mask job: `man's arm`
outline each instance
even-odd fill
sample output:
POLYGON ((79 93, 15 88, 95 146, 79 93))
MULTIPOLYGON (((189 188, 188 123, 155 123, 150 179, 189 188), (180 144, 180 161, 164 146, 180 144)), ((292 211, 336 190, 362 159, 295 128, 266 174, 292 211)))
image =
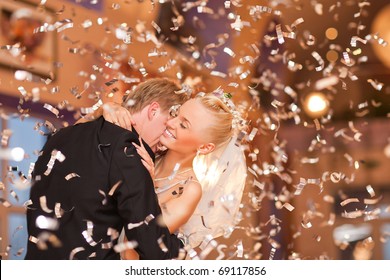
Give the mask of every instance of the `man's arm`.
POLYGON ((141 259, 169 259, 177 257, 180 247, 182 247, 181 241, 164 226, 160 226, 157 220, 161 218, 161 211, 154 189, 153 182, 148 172, 141 162, 141 159, 132 143, 133 142, 139 143, 136 134, 129 132, 125 132, 114 148, 110 174, 111 185, 115 185, 118 181, 122 183, 114 190, 113 196, 117 201, 118 209, 119 213, 124 221, 126 237, 130 241, 135 241, 139 244, 135 249, 139 254, 141 259))

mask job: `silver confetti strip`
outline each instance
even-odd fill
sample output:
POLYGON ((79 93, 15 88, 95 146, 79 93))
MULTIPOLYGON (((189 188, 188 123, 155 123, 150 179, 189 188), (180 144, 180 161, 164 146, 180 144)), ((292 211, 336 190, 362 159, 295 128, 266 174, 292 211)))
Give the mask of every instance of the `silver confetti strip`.
POLYGON ((53 107, 52 105, 45 103, 43 107, 51 112, 58 118, 59 118, 59 110, 53 107))
POLYGON ((108 194, 110 196, 112 196, 116 190, 120 185, 122 182, 121 180, 119 181, 115 184, 113 186, 110 190, 108 194))
POLYGON ((113 247, 113 243, 112 242, 109 242, 105 243, 101 243, 101 247, 102 249, 106 249, 107 250, 112 248, 113 247))
POLYGON ((3 198, 0 198, 0 202, 4 207, 9 208, 13 205, 8 201, 3 198))
POLYGON ((59 151, 55 149, 51 152, 51 157, 47 165, 48 168, 47 169, 44 174, 44 175, 48 176, 51 172, 54 166, 55 160, 62 162, 65 160, 65 156, 59 151))
POLYGON ((169 251, 163 240, 164 236, 165 235, 161 236, 160 239, 159 237, 157 241, 159 246, 162 251, 166 253, 167 252, 169 251))
POLYGON ((130 230, 134 228, 138 227, 144 224, 143 220, 142 222, 134 223, 128 223, 127 228, 130 230))
POLYGON ((242 241, 240 240, 236 246, 237 248, 236 254, 237 252, 237 257, 241 258, 243 257, 244 249, 242 241))
POLYGON ((370 195, 370 197, 374 197, 375 196, 375 192, 371 185, 367 185, 366 188, 367 191, 370 195))
POLYGON ((103 191, 99 189, 98 192, 103 196, 102 203, 101 201, 102 205, 106 205, 107 203, 107 197, 104 191, 103 191))
POLYGON ((76 173, 71 173, 67 175, 66 174, 65 179, 68 181, 73 178, 77 177, 81 177, 76 173))
POLYGON ((89 245, 94 247, 95 246, 101 241, 98 242, 95 242, 92 237, 88 232, 88 230, 84 230, 82 233, 83 236, 89 245))
POLYGON ((54 211, 50 209, 49 209, 47 205, 47 201, 46 196, 41 196, 39 199, 41 208, 44 212, 48 213, 52 213, 54 211))
POLYGON ((138 245, 137 241, 126 241, 128 242, 123 242, 118 244, 113 247, 115 248, 113 248, 115 252, 120 253, 126 250, 133 249, 135 249, 138 245))
POLYGON ((36 244, 37 244, 39 240, 37 240, 39 239, 35 237, 30 235, 28 240, 31 242, 35 243, 36 244))
POLYGON ((359 199, 357 198, 349 198, 345 200, 344 200, 339 204, 342 206, 344 206, 350 203, 359 202, 359 199))
POLYGON ((64 212, 61 208, 61 203, 55 203, 54 212, 56 216, 56 218, 61 218, 64 212))
POLYGON ((69 260, 73 260, 76 254, 80 252, 85 250, 85 248, 83 247, 76 247, 78 248, 74 248, 71 252, 69 256, 69 260))

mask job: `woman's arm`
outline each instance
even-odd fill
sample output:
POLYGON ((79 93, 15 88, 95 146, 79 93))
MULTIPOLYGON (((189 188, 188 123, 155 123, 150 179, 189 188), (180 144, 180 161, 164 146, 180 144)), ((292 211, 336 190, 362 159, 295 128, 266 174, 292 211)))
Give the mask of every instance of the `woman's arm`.
POLYGON ((83 123, 94 120, 102 116, 103 116, 105 120, 115 124, 129 130, 131 130, 134 123, 131 116, 130 112, 119 104, 114 102, 107 102, 93 112, 88 114, 84 118, 80 118, 75 124, 83 123))
POLYGON ((78 119, 75 124, 84 123, 95 120, 96 119, 103 115, 103 109, 104 108, 100 107, 91 113, 89 113, 83 117, 78 119))
MULTIPOLYGON (((173 198, 169 200, 163 204, 159 203, 161 208, 163 216, 163 221, 168 228, 171 233, 175 233, 181 226, 187 222, 194 212, 196 207, 200 200, 202 195, 202 190, 201 186, 198 181, 189 180, 184 186, 184 191, 179 197, 173 198)), ((136 148, 137 152, 141 157, 142 162, 153 178, 154 178, 154 163, 147 152, 143 146, 141 139, 140 140, 141 145, 133 144, 136 148)))
POLYGON ((163 221, 168 228, 171 233, 175 233, 180 227, 186 223, 193 214, 200 200, 202 195, 202 191, 201 186, 198 182, 194 181, 188 181, 184 187, 184 191, 179 197, 171 199, 165 203, 161 205, 163 217, 163 221))

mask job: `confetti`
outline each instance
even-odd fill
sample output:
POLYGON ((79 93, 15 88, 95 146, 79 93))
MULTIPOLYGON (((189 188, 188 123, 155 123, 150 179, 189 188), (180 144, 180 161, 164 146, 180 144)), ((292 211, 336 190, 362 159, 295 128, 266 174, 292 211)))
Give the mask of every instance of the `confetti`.
POLYGON ((319 65, 314 69, 317 71, 322 71, 324 68, 324 61, 320 55, 315 51, 314 51, 311 53, 314 58, 315 58, 319 65))
POLYGON ((88 230, 84 230, 82 233, 82 234, 86 241, 89 245, 94 247, 95 246, 101 241, 98 242, 95 242, 92 237, 92 234, 89 234, 88 230))
POLYGON ((228 248, 228 246, 224 244, 221 244, 217 246, 218 257, 217 255, 216 260, 220 260, 224 259, 225 255, 226 254, 222 251, 227 248, 228 248))
POLYGON ((227 76, 227 74, 223 73, 222 72, 213 70, 214 71, 211 71, 210 75, 222 78, 226 78, 227 76))
POLYGON ((115 248, 113 248, 115 252, 120 253, 126 250, 128 250, 135 249, 138 245, 139 244, 135 241, 125 241, 127 242, 118 243, 118 244, 113 247, 115 248))
POLYGON ((13 189, 12 191, 11 189, 10 194, 17 202, 19 202, 19 198, 15 191, 13 189))
POLYGON ((58 33, 59 33, 67 29, 72 28, 73 28, 73 21, 70 19, 63 19, 65 20, 57 21, 54 25, 54 26, 56 29, 58 33))
POLYGON ((230 56, 233 57, 235 57, 235 54, 230 48, 226 47, 222 50, 230 56))
POLYGON ((211 252, 213 250, 217 248, 218 244, 213 238, 211 235, 207 235, 204 240, 203 243, 207 244, 206 246, 202 247, 201 246, 202 250, 200 253, 199 256, 200 259, 206 259, 206 258, 211 252))
POLYGON ((103 197, 103 199, 101 203, 103 204, 101 205, 106 205, 107 203, 107 197, 105 192, 99 189, 98 191, 103 197))
POLYGON ((1 138, 1 146, 4 147, 8 146, 8 142, 10 137, 11 137, 12 133, 12 130, 8 129, 4 129, 1 133, 2 137, 1 138))
POLYGON ((68 181, 73 178, 77 177, 81 177, 77 174, 75 173, 71 173, 67 175, 66 174, 65 179, 68 181))
POLYGON ((382 196, 379 197, 375 199, 369 199, 365 198, 363 201, 364 204, 371 205, 377 204, 378 202, 382 200, 382 196))
POLYGON ((269 260, 273 260, 274 259, 275 251, 276 253, 276 248, 271 248, 270 255, 269 256, 269 260))
POLYGON ((54 211, 56 216, 56 218, 61 218, 64 212, 61 208, 61 203, 55 203, 54 211))
MULTIPOLYGON (((287 1, 276 1, 261 5, 243 3, 246 1, 223 1, 218 9, 211 1, 195 1, 172 5, 172 1, 161 0, 173 14, 165 24, 158 17, 134 18, 134 24, 118 23, 103 15, 93 18, 83 18, 77 15, 78 9, 61 4, 55 12, 61 19, 43 23, 33 31, 36 35, 59 33, 58 45, 74 58, 80 59, 90 65, 67 75, 78 80, 69 84, 66 90, 57 76, 40 77, 28 62, 28 55, 19 43, 0 46, 1 51, 22 62, 28 69, 16 69, 11 77, 11 87, 3 77, 0 82, 6 89, 11 88, 20 99, 15 115, 0 112, 4 122, 28 119, 35 110, 31 103, 41 103, 51 117, 37 124, 34 128, 39 135, 48 135, 56 132, 59 122, 50 121, 62 118, 62 110, 77 116, 93 112, 102 105, 101 96, 111 97, 120 93, 119 81, 131 86, 151 76, 169 75, 184 83, 194 74, 199 81, 194 85, 204 91, 215 82, 228 87, 244 114, 257 115, 249 121, 252 128, 240 134, 240 142, 248 160, 248 187, 241 205, 242 218, 248 220, 255 216, 270 203, 276 212, 267 222, 231 227, 227 231, 228 235, 235 231, 242 231, 254 242, 244 249, 241 240, 223 240, 224 244, 218 244, 209 236, 203 250, 188 250, 188 259, 216 258, 221 259, 243 258, 248 259, 275 258, 302 259, 308 258, 329 259, 335 258, 333 252, 307 256, 304 247, 301 252, 285 251, 284 245, 297 248, 295 242, 303 236, 308 246, 326 244, 327 240, 317 226, 332 230, 347 218, 370 221, 390 212, 386 196, 368 184, 377 184, 374 178, 370 178, 365 188, 357 189, 355 180, 368 177, 364 175, 368 168, 375 168, 364 153, 357 153, 376 128, 376 114, 384 114, 387 104, 383 98, 389 89, 384 78, 377 73, 362 73, 364 64, 376 62, 368 45, 382 48, 389 45, 382 33, 366 34, 371 25, 368 21, 372 15, 368 9, 375 4, 367 1, 336 2, 327 6, 322 1, 310 0, 308 6, 287 1), (331 101, 329 113, 314 120, 308 118, 303 110, 302 93, 310 89, 323 92, 331 101), (289 219, 288 224, 291 228, 291 244, 278 244, 287 221, 276 219, 285 211, 301 210, 302 204, 308 208, 301 219, 289 219), (204 34, 214 21, 227 27, 210 41, 205 40, 204 34), (87 38, 72 37, 80 30, 89 34, 99 29, 102 36, 96 44, 90 45, 87 38), (320 32, 330 26, 339 33, 336 41, 320 32), (340 204, 356 211, 334 214, 323 209, 340 208, 340 204), (260 253, 263 240, 267 240, 271 248, 268 257, 260 253), (358 83, 365 83, 371 95, 354 91, 358 83), (357 191, 369 193, 354 199, 349 191, 350 184, 357 191), (57 101, 45 103, 40 100, 48 94, 57 101), (72 104, 86 99, 89 108, 72 104), (145 56, 141 57, 131 48, 144 49, 145 56), (319 190, 318 197, 309 195, 314 187, 319 190), (130 67, 132 75, 121 71, 123 66, 130 67), (346 115, 350 121, 345 128, 342 123, 346 115), (325 19, 327 24, 316 22, 313 18, 325 19), (244 91, 249 93, 248 98, 240 96, 244 91), (313 29, 312 23, 318 24, 319 30, 313 29), (237 49, 234 41, 243 43, 237 49), (257 33, 266 35, 256 40, 257 33), (361 210, 355 209, 353 203, 357 203, 361 210), (305 16, 294 18, 297 12, 305 16), (292 75, 280 75, 285 70, 292 75), (166 28, 174 32, 166 35, 166 28), (340 192, 330 191, 335 186, 340 192), (329 51, 336 57, 330 59, 329 51), (105 87, 111 87, 107 93, 105 87)), ((32 162, 26 175, 21 172, 21 167, 12 163, 4 170, 9 171, 0 186, 5 196, 0 201, 4 207, 15 207, 10 203, 18 199, 17 193, 9 189, 8 183, 12 183, 16 189, 30 187, 30 181, 46 179, 33 173, 34 166, 32 162)), ((359 258, 371 253, 374 239, 367 238, 352 248, 354 244, 343 241, 336 244, 338 250, 348 249, 359 258)), ((114 247, 119 232, 111 228, 106 229, 112 241, 100 244, 92 239, 93 223, 89 221, 83 235, 88 243, 106 249, 114 247)), ((61 219, 66 211, 60 203, 43 197, 39 206, 54 220, 61 219)), ((375 132, 375 146, 379 152, 374 154, 390 159, 390 143, 375 132)), ((138 1, 115 1, 107 7, 116 14, 127 8, 131 10, 138 1)), ((106 205, 121 184, 117 182, 109 190, 97 189, 102 205, 106 205)), ((1 153, 19 136, 6 129, 1 132, 1 153)), ((52 152, 45 175, 49 175, 66 158, 52 152)), ((43 249, 57 237, 46 234, 30 238, 43 249)), ((61 73, 68 69, 68 64, 58 52, 58 58, 49 65, 61 73)), ((155 218, 150 216, 138 223, 128 223, 128 230, 146 224, 155 218)), ((81 176, 68 170, 62 176, 71 182, 81 176)), ((192 95, 196 92, 190 84, 176 93, 192 95)), ((74 248, 69 258, 77 260, 77 254, 86 248, 74 248)), ((117 252, 137 245, 131 242, 117 247, 117 252)), ((30 199, 22 205, 26 208, 37 209, 30 199)), ((82 257, 96 258, 96 253, 84 252, 82 257)), ((38 9, 45 9, 48 1, 40 0, 38 9)), ((381 242, 388 242, 389 232, 381 235, 381 242)), ((97 148, 101 152, 111 144, 99 144, 97 148)), ((13 244, 13 254, 22 254, 23 249, 16 250, 13 244)), ((186 189, 177 188, 174 192, 177 196, 186 189)), ((127 106, 133 106, 135 101, 130 99, 127 106)), ((157 1, 151 1, 153 12, 157 1)), ((173 169, 171 181, 177 177, 173 169)), ((22 160, 31 160, 27 153, 22 160)), ((9 245, 5 254, 10 254, 11 250, 9 245)), ((91 0, 90 5, 96 4, 98 0, 91 0)), ((222 197, 227 203, 230 197, 222 197)), ((61 122, 64 127, 71 123, 61 122)))
POLYGON ((112 188, 110 190, 108 194, 109 196, 113 196, 113 195, 117 188, 121 185, 122 181, 118 181, 118 182, 114 184, 112 188))
POLYGON ((151 214, 149 214, 145 219, 144 221, 136 223, 128 223, 127 228, 130 230, 134 228, 138 227, 144 224, 148 225, 150 221, 152 221, 155 217, 151 214))
POLYGON ((289 211, 291 212, 292 211, 296 208, 295 207, 288 203, 284 203, 283 206, 285 208, 289 211))
POLYGON ((65 156, 59 151, 55 149, 51 152, 51 157, 47 165, 48 168, 47 169, 44 174, 44 175, 48 176, 51 172, 54 166, 56 160, 60 161, 58 162, 63 162, 65 160, 65 156))
POLYGON ((276 29, 277 37, 279 44, 283 44, 285 42, 281 28, 281 26, 279 23, 277 26, 276 24, 276 29))
POLYGON ((355 210, 357 211, 347 212, 346 211, 342 213, 342 217, 353 219, 363 216, 363 211, 359 210, 355 210))
POLYGON ((157 241, 159 246, 162 251, 166 253, 167 252, 169 251, 165 244, 163 240, 164 236, 164 235, 160 237, 160 239, 159 237, 157 241))
POLYGON ((40 205, 42 210, 46 212, 47 213, 51 213, 54 211, 50 209, 49 209, 47 205, 47 201, 46 196, 41 196, 39 199, 40 205))
POLYGON ((307 229, 312 227, 312 225, 310 221, 306 222, 302 221, 301 224, 303 228, 307 229))
POLYGON ((335 76, 330 76, 316 81, 315 86, 316 90, 320 90, 319 91, 324 89, 335 85, 338 84, 339 80, 339 77, 335 76))
POLYGON ((39 239, 33 236, 29 236, 29 241, 34 243, 37 244, 39 240, 37 240, 39 239))
POLYGON ((357 198, 349 198, 345 200, 344 200, 339 204, 342 206, 344 206, 350 203, 359 202, 359 199, 357 198))
POLYGON ((0 198, 0 202, 4 207, 9 208, 13 205, 12 204, 3 198, 0 198))
POLYGON ((372 87, 378 91, 381 91, 384 85, 384 84, 377 81, 375 80, 369 79, 367 80, 372 86, 372 87))
POLYGON ((244 22, 242 22, 240 16, 238 16, 235 18, 235 22, 230 25, 232 29, 233 29, 237 31, 241 31, 244 26, 244 22))
POLYGON ((75 259, 75 255, 80 252, 84 251, 86 249, 83 247, 76 247, 78 248, 74 248, 71 252, 69 256, 69 260, 71 260, 75 259))
POLYGON ((367 191, 370 195, 370 197, 374 197, 375 196, 375 192, 371 185, 367 185, 366 188, 367 191))
POLYGON ((237 257, 241 258, 243 257, 244 249, 242 241, 240 240, 237 244, 236 246, 237 248, 236 254, 237 252, 237 257))
POLYGON ((28 200, 25 202, 24 201, 23 208, 24 206, 27 210, 27 208, 32 209, 34 209, 29 207, 29 206, 33 204, 32 200, 30 199, 28 200))
POLYGON ((187 253, 188 257, 192 260, 198 260, 200 259, 197 252, 194 249, 190 248, 187 251, 187 253))

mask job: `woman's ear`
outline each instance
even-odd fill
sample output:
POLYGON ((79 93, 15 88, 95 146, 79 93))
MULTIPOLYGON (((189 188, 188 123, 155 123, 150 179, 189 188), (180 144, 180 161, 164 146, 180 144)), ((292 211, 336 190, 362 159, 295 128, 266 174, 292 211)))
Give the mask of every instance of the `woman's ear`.
POLYGON ((206 143, 208 144, 204 144, 199 147, 198 148, 197 150, 199 154, 207 154, 213 151, 214 151, 215 148, 215 144, 213 143, 206 143))

